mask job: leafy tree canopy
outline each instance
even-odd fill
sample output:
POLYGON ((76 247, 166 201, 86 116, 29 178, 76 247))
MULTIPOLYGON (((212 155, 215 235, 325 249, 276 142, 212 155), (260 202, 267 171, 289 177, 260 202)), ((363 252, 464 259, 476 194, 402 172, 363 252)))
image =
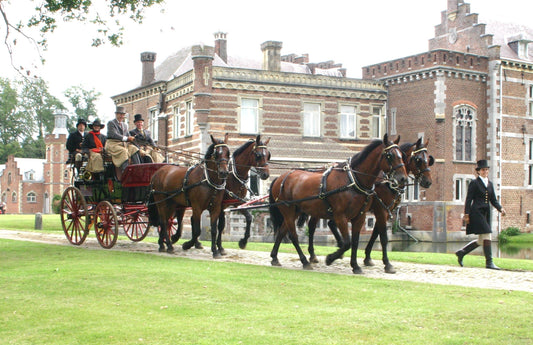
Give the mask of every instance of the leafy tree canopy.
MULTIPOLYGON (((92 24, 95 28, 95 35, 92 42, 92 46, 99 46, 106 43, 116 46, 121 46, 123 42, 124 27, 121 21, 126 18, 136 23, 142 23, 144 11, 153 5, 164 3, 164 0, 113 0, 109 1, 83 0, 28 0, 36 5, 33 9, 29 8, 25 18, 16 18, 17 14, 10 15, 8 4, 16 3, 20 4, 20 0, 0 0, 0 27, 4 32, 4 42, 11 57, 16 47, 18 40, 22 38, 29 41, 36 46, 42 63, 45 63, 41 51, 47 48, 47 37, 63 22, 83 22, 92 24), (40 37, 32 37, 33 29, 37 29, 40 37)), ((20 72, 24 69, 20 66, 16 66, 12 60, 13 67, 20 72)))

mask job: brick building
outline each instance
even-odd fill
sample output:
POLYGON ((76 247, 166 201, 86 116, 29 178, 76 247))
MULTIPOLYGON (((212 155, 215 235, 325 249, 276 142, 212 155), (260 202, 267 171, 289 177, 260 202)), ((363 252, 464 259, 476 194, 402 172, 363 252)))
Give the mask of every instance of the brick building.
MULTIPOLYGON (((160 146, 164 146, 178 153, 168 156, 170 162, 191 161, 190 156, 180 154, 182 149, 204 153, 210 141, 208 133, 220 137, 229 132, 230 148, 235 149, 258 134, 271 138, 268 149, 272 152, 271 179, 289 169, 301 166, 320 166, 333 161, 343 161, 370 143, 371 139, 382 138, 387 96, 383 82, 346 78, 346 72, 341 65, 330 61, 310 64, 308 55, 281 55, 282 43, 275 41, 264 42, 261 46, 263 60, 251 61, 232 56, 227 50, 226 33, 215 33, 215 46, 195 46, 184 48, 168 58, 155 68, 156 53, 146 52, 141 54, 142 70, 141 86, 113 97, 115 103, 126 108, 131 123, 133 114, 142 114, 160 146)), ((251 178, 260 194, 266 194, 270 182, 251 178)))
POLYGON ((19 213, 34 214, 38 212, 51 214, 54 195, 61 196, 64 190, 71 184, 72 172, 67 165, 68 152, 65 147, 67 135, 66 122, 67 114, 55 114, 55 127, 53 133, 45 136, 46 152, 46 159, 18 158, 10 155, 6 164, 0 166, 0 201, 6 203, 6 213, 19 213))
POLYGON ((518 227, 523 231, 531 231, 530 215, 533 205, 533 56, 527 47, 533 40, 533 29, 517 25, 494 22, 478 23, 478 14, 470 12, 470 5, 461 0, 447 0, 447 10, 442 12, 440 24, 435 27, 435 37, 429 39, 428 52, 363 67, 363 78, 385 82, 388 92, 388 116, 387 131, 402 133, 402 139, 413 140, 421 136, 431 140, 430 152, 437 160, 432 172, 435 181, 430 189, 423 191, 411 187, 402 211, 402 223, 418 230, 425 230, 433 241, 451 240, 464 234, 458 230, 463 229, 462 218, 468 182, 473 179, 476 160, 489 159, 491 167, 490 177, 509 216, 500 218, 497 213, 493 213, 494 229, 504 229, 510 226, 518 227))

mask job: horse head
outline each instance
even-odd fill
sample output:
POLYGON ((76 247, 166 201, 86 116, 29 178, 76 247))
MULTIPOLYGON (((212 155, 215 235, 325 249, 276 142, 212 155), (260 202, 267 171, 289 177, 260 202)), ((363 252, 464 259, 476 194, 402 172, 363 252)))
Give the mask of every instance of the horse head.
POLYGON ((224 139, 224 140, 215 139, 211 134, 212 143, 208 149, 205 158, 207 162, 212 162, 212 164, 216 165, 216 169, 219 179, 226 179, 229 173, 228 166, 229 161, 230 157, 230 152, 229 148, 227 144, 228 138, 228 133, 226 133, 224 139))
POLYGON ((270 137, 264 142, 261 141, 261 136, 257 135, 253 151, 253 154, 255 158, 254 166, 259 175, 262 180, 265 180, 269 178, 269 165, 268 161, 271 159, 271 155, 267 147, 270 140, 270 137))
POLYGON ((398 144, 400 140, 400 136, 393 142, 389 141, 388 134, 385 134, 383 138, 383 143, 384 147, 382 155, 381 163, 380 167, 381 169, 389 179, 395 180, 398 185, 403 186, 408 182, 408 178, 403 158, 403 153, 398 144))
POLYGON ((410 154, 407 166, 408 170, 410 170, 415 175, 415 179, 419 180, 421 186, 425 188, 429 188, 432 184, 431 171, 429 167, 434 164, 434 160, 433 156, 429 155, 427 151, 429 141, 428 139, 424 145, 422 142, 422 138, 419 138, 414 148, 410 154))

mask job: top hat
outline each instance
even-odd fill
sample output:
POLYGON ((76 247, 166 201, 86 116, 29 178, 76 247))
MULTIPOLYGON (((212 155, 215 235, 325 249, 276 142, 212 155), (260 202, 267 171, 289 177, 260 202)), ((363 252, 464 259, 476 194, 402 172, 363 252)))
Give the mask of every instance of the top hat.
POLYGON ((143 119, 141 114, 136 114, 134 117, 134 121, 132 122, 136 123, 138 121, 143 121, 144 123, 144 119, 143 119))
POLYGON ((478 163, 477 164, 476 171, 478 171, 483 168, 489 168, 488 161, 486 160, 480 160, 476 162, 478 163))
POLYGON ((91 129, 93 129, 94 124, 95 125, 100 126, 100 129, 102 129, 106 126, 105 125, 101 123, 99 119, 95 119, 92 123, 87 126, 91 129))
POLYGON ((121 106, 117 106, 116 109, 115 113, 119 113, 124 114, 126 113, 125 108, 126 107, 121 106))
POLYGON ((83 125, 87 126, 87 123, 85 119, 81 118, 79 119, 78 120, 78 121, 76 125, 76 127, 80 124, 85 124, 83 125))

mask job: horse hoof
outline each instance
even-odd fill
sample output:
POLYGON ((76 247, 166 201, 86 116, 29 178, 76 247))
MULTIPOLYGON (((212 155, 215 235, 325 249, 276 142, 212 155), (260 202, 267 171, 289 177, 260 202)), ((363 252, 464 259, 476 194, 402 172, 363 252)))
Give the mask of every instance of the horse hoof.
POLYGON ((248 243, 244 240, 242 238, 239 242, 239 248, 241 249, 245 249, 247 244, 248 243))
POLYGON ((363 272, 362 270, 359 266, 355 268, 354 267, 353 272, 355 274, 362 274, 363 272))
POLYGON ((316 256, 313 256, 309 258, 309 260, 310 262, 315 264, 319 263, 319 262, 316 256))
POLYGON ((166 249, 167 253, 172 254, 170 253, 174 253, 174 248, 172 247, 170 247, 166 249))
POLYGON ((271 263, 272 266, 276 266, 280 267, 282 266, 278 260, 272 260, 271 263))
POLYGON ((325 262, 327 266, 331 265, 335 259, 333 258, 331 254, 326 256, 326 260, 325 262))
POLYGON ((183 244, 182 247, 183 250, 187 250, 191 248, 192 246, 192 244, 188 242, 187 242, 183 244))
POLYGON ((309 263, 305 264, 303 266, 304 271, 305 270, 313 270, 313 268, 311 264, 309 263))
POLYGON ((227 251, 226 253, 225 249, 220 249, 219 251, 220 255, 224 256, 227 255, 227 251))
POLYGON ((198 242, 195 244, 195 248, 198 249, 204 249, 204 248, 200 242, 198 242))
POLYGON ((364 261, 364 265, 367 266, 373 266, 375 265, 372 260, 371 258, 365 258, 364 261))
POLYGON ((165 248, 163 247, 159 247, 158 251, 161 252, 165 252, 165 248))
POLYGON ((215 252, 214 254, 213 252, 213 259, 221 259, 222 257, 222 256, 219 252, 215 252))
POLYGON ((385 265, 385 273, 394 274, 396 273, 396 271, 393 266, 389 264, 390 265, 385 265))

